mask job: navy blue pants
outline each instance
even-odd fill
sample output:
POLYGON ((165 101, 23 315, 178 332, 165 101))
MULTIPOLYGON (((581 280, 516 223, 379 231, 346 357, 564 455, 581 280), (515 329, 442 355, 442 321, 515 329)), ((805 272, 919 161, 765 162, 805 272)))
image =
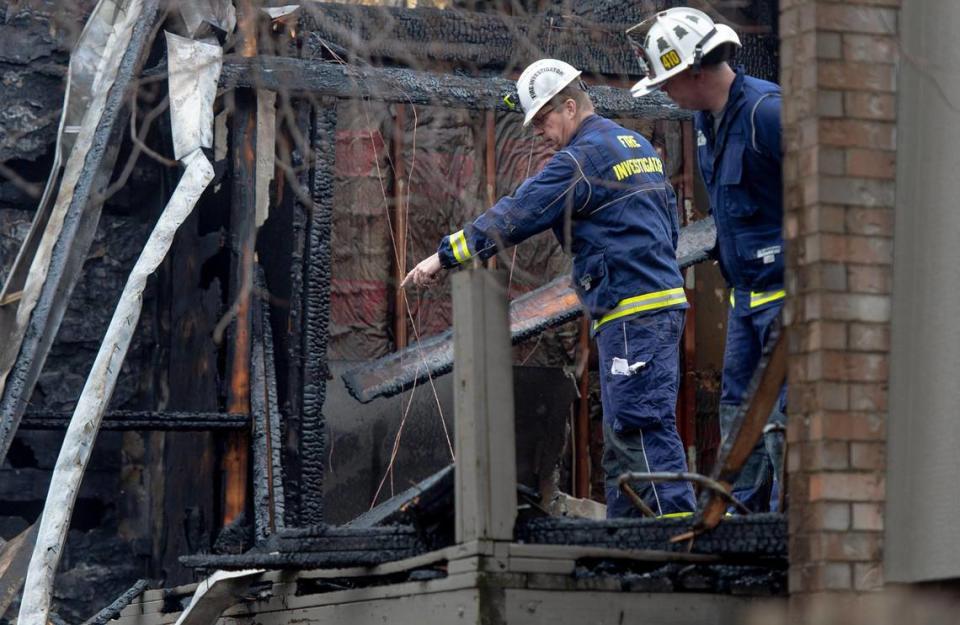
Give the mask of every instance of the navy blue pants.
MULTIPOLYGON (((643 515, 619 489, 617 480, 622 473, 630 471, 644 472, 657 471, 682 472, 687 470, 685 454, 676 426, 676 405, 679 382, 679 344, 683 329, 685 310, 670 309, 646 316, 608 322, 601 327, 595 337, 598 346, 605 443, 603 462, 608 518, 643 515)), ((636 482, 631 485, 658 516, 693 511, 696 506, 692 486, 685 482, 636 482)))
MULTIPOLYGON (((746 395, 747 388, 761 357, 763 345, 769 335, 770 330, 783 305, 782 301, 774 305, 747 315, 738 314, 731 308, 728 318, 720 404, 720 422, 721 436, 725 439, 729 434, 738 407, 746 395)), ((768 419, 763 438, 752 451, 733 487, 732 495, 752 511, 776 510, 776 506, 782 473, 785 426, 785 385, 779 399, 768 419)))

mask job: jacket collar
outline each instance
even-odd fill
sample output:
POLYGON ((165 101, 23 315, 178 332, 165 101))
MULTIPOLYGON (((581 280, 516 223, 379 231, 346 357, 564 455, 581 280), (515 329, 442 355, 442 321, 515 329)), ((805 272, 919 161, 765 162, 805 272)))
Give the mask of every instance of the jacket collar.
POLYGON ((560 149, 564 149, 575 143, 588 128, 593 126, 602 119, 600 116, 594 113, 583 120, 574 132, 567 144, 560 149))

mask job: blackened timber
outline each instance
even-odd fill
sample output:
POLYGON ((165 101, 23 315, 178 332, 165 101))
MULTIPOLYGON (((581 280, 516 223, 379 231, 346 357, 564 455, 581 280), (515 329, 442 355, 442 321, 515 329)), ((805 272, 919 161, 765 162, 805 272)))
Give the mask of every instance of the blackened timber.
POLYGON ((767 560, 785 560, 787 555, 787 524, 784 516, 777 512, 723 517, 717 525, 699 536, 691 543, 687 541, 676 542, 671 539, 691 527, 692 518, 622 518, 599 520, 578 519, 567 517, 544 517, 518 523, 516 530, 516 540, 532 544, 585 545, 622 549, 669 551, 678 554, 679 559, 692 554, 707 554, 757 563, 767 560))
POLYGON ((300 524, 320 524, 323 520, 323 480, 325 457, 325 423, 322 410, 326 392, 326 381, 329 375, 327 355, 330 309, 331 241, 337 116, 337 100, 323 97, 314 108, 311 142, 313 161, 311 193, 312 207, 308 219, 304 273, 303 324, 303 375, 300 444, 301 477, 300 488, 300 524))
POLYGON ((140 579, 135 584, 102 610, 81 625, 105 625, 110 621, 118 617, 123 609, 146 590, 148 586, 148 581, 144 579, 140 579))
MULTIPOLYGON (((221 232, 201 233, 201 215, 210 215, 212 203, 208 196, 200 201, 178 230, 166 262, 162 265, 165 288, 158 289, 164 304, 161 309, 169 314, 169 322, 160 324, 161 329, 169 329, 165 341, 168 360, 158 373, 158 383, 169 389, 161 419, 114 422, 104 420, 103 428, 138 425, 140 430, 164 430, 163 434, 139 434, 145 446, 143 486, 151 492, 150 507, 138 497, 134 499, 144 512, 136 516, 144 521, 129 524, 130 532, 152 548, 151 567, 143 575, 163 578, 168 585, 192 581, 192 571, 179 564, 176 556, 208 548, 217 531, 219 498, 215 486, 218 465, 217 434, 249 429, 249 417, 243 414, 228 415, 220 406, 219 394, 222 380, 218 365, 219 349, 213 338, 217 321, 223 313, 221 279, 216 277, 206 285, 203 274, 208 262, 222 250, 221 232)), ((170 189, 175 187, 174 172, 165 173, 170 189)), ((169 126, 163 125, 164 139, 172 143, 169 126)), ((135 441, 139 436, 131 432, 125 436, 135 441)), ((126 456, 133 463, 136 456, 126 456)))
MULTIPOLYGON (((450 372, 453 367, 452 331, 448 330, 437 335, 421 340, 406 348, 379 359, 346 371, 342 377, 351 395, 365 404, 375 398, 393 396, 432 377, 450 372)), ((570 276, 564 276, 513 300, 510 305, 511 339, 514 344, 537 335, 547 329, 580 316, 582 310, 576 294, 570 284, 570 276)), ((715 243, 716 231, 712 216, 681 229, 677 253, 678 261, 681 268, 706 260, 715 243)))
MULTIPOLYGON (((365 98, 387 102, 442 106, 472 110, 493 110, 521 113, 518 107, 511 108, 503 99, 506 95, 515 93, 515 81, 497 77, 472 77, 454 74, 439 74, 392 67, 357 67, 338 63, 261 55, 253 60, 233 56, 225 57, 220 87, 251 87, 268 89, 284 93, 299 92, 344 99, 365 98)), ((640 98, 634 98, 628 90, 598 84, 588 89, 598 114, 608 117, 622 117, 652 119, 689 119, 692 113, 679 108, 659 92, 640 98)))
MULTIPOLYGON (((228 352, 229 378, 227 398, 228 411, 250 413, 251 327, 252 322, 251 299, 254 265, 254 252, 257 232, 256 217, 256 187, 257 97, 253 89, 237 89, 234 93, 234 109, 229 142, 231 154, 230 253, 229 295, 235 315, 228 352)), ((245 510, 246 502, 249 437, 238 432, 227 436, 222 466, 225 480, 223 522, 226 526, 245 510)), ((244 58, 254 58, 257 52, 256 29, 256 9, 249 0, 237 2, 237 47, 244 58)))
POLYGON ((344 527, 365 528, 389 524, 416 525, 427 517, 436 517, 453 508, 454 465, 451 464, 357 517, 347 523, 344 527))
MULTIPOLYGON (((533 60, 546 57, 562 59, 586 73, 637 77, 642 71, 624 31, 664 8, 683 6, 685 1, 661 1, 654 3, 572 3, 572 13, 513 16, 446 9, 343 5, 312 3, 300 23, 304 55, 315 59, 329 58, 331 51, 348 60, 394 59, 409 65, 420 66, 439 62, 490 70, 519 70, 533 60)), ((743 45, 739 58, 751 75, 775 81, 777 62, 776 11, 773 0, 760 0, 748 15, 723 15, 732 19, 734 28, 740 32, 743 45), (739 24, 745 21, 754 25, 739 24)))
POLYGON ((533 60, 546 57, 562 59, 585 72, 621 75, 635 75, 641 70, 624 32, 630 24, 598 22, 586 16, 552 15, 511 16, 495 13, 480 13, 449 9, 421 8, 412 9, 385 7, 312 4, 300 23, 305 52, 317 59, 328 55, 331 47, 342 50, 351 58, 371 59, 386 58, 424 62, 455 62, 482 68, 505 68, 520 69, 533 60))
MULTIPOLYGON (((251 358, 251 421, 253 457, 253 502, 256 540, 261 540, 283 525, 283 489, 278 437, 280 420, 276 408, 277 395, 274 375, 272 337, 268 303, 263 300, 253 302, 253 334, 251 358)), ((258 265, 256 275, 258 290, 265 291, 266 287, 262 269, 258 265)))
MULTIPOLYGON (((112 411, 105 414, 101 429, 117 431, 180 431, 184 432, 244 430, 249 427, 250 417, 244 414, 236 414, 212 412, 141 411, 112 411)), ((69 424, 72 412, 48 412, 46 413, 28 413, 22 418, 21 429, 28 430, 65 430, 69 424)))
MULTIPOLYGON (((284 421, 283 457, 284 461, 283 479, 285 494, 285 521, 288 526, 299 526, 301 503, 301 470, 300 447, 304 361, 303 352, 306 342, 304 338, 304 286, 306 238, 312 207, 309 202, 310 194, 310 168, 307 161, 312 157, 310 141, 312 134, 312 107, 307 99, 291 100, 292 115, 284 117, 286 128, 281 137, 289 141, 291 165, 295 174, 281 179, 289 183, 291 208, 289 276, 290 286, 289 290, 290 304, 287 310, 286 336, 278 336, 286 344, 286 382, 282 402, 284 421)), ((269 262, 270 257, 264 256, 264 262, 269 262)))
POLYGON ((427 550, 415 527, 397 525, 365 528, 318 526, 281 529, 264 543, 248 553, 232 555, 198 555, 182 557, 180 561, 187 566, 207 569, 214 568, 231 569, 254 568, 319 568, 375 565, 416 556, 427 550))
POLYGON ((125 127, 125 106, 134 78, 139 75, 148 55, 158 8, 158 0, 146 0, 143 9, 143 19, 134 26, 129 43, 120 62, 115 79, 105 98, 102 114, 96 124, 90 147, 76 181, 59 236, 53 247, 46 279, 30 317, 19 351, 7 378, 0 401, 0 459, 6 456, 65 313, 73 290, 79 280, 84 262, 93 239, 103 203, 102 190, 107 186, 120 143, 119 138, 125 127))
POLYGON ((417 556, 425 550, 403 549, 398 550, 359 548, 351 551, 272 553, 253 553, 230 555, 194 555, 181 557, 180 561, 184 566, 206 570, 238 570, 254 568, 283 569, 343 568, 357 566, 373 566, 417 556))

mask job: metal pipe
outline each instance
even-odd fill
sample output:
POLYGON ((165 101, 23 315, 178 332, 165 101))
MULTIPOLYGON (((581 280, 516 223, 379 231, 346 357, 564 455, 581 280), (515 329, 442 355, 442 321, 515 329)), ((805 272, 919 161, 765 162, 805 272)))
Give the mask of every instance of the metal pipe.
MULTIPOLYGON (((730 485, 722 483, 700 474, 688 472, 673 473, 669 472, 625 472, 618 477, 618 486, 626 492, 629 488, 628 496, 632 490, 629 486, 629 480, 640 480, 654 482, 665 482, 688 481, 699 485, 713 492, 721 499, 736 507, 738 511, 744 514, 751 513, 746 507, 732 496, 729 491, 730 485)), ((636 498, 636 492, 632 495, 636 498)), ((644 505, 648 511, 650 508, 644 505)))

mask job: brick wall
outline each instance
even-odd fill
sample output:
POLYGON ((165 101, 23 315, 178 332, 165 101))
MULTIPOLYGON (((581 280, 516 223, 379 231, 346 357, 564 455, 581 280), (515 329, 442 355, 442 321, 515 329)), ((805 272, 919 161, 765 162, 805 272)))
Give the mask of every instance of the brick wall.
POLYGON ((781 0, 781 43, 785 156, 785 235, 787 246, 787 286, 791 296, 786 311, 790 343, 788 457, 791 615, 800 614, 811 597, 872 591, 883 586, 882 555, 887 389, 889 358, 896 131, 895 120, 898 0, 781 0))

